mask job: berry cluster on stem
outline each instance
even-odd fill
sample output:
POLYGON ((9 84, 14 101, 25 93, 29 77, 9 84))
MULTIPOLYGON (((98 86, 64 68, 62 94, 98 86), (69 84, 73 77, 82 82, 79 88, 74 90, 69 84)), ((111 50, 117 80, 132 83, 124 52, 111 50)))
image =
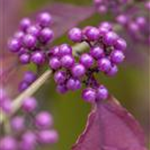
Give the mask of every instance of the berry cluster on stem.
POLYGON ((1 89, 1 95, 0 99, 2 103, 1 102, 0 110, 4 112, 6 114, 7 112, 7 117, 9 117, 8 121, 1 124, 0 125, 1 129, 3 127, 5 132, 0 136, 0 149, 3 150, 34 150, 41 145, 53 144, 57 142, 58 138, 58 134, 53 128, 53 120, 52 116, 49 112, 45 111, 38 111, 38 105, 37 100, 33 97, 29 97, 23 100, 22 104, 21 105, 21 109, 20 113, 16 114, 12 114, 12 105, 13 101, 11 99, 8 104, 8 97, 5 91, 1 89), (7 103, 7 110, 6 108, 6 104, 4 103, 7 103), (9 108, 9 113, 8 110, 8 106, 9 108), (7 128, 5 127, 7 124, 7 128))

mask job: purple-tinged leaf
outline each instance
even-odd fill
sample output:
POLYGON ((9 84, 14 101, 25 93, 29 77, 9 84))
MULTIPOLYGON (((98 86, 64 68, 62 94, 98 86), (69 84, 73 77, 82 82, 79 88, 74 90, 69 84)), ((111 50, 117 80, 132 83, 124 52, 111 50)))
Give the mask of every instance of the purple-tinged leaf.
POLYGON ((72 150, 147 150, 146 146, 145 145, 145 138, 142 130, 139 124, 138 123, 129 112, 120 105, 117 100, 116 100, 112 97, 110 97, 108 101, 105 103, 99 103, 90 115, 89 117, 87 126, 84 132, 79 138, 77 142, 73 147, 72 150))
MULTIPOLYGON (((55 3, 48 5, 41 10, 42 11, 49 11, 53 18, 53 23, 52 28, 54 31, 55 35, 55 39, 61 36, 62 35, 71 28, 78 25, 81 22, 93 15, 94 13, 95 12, 93 7, 91 6, 78 6, 70 4, 62 3, 55 3)), ((36 14, 39 13, 38 11, 36 14)))

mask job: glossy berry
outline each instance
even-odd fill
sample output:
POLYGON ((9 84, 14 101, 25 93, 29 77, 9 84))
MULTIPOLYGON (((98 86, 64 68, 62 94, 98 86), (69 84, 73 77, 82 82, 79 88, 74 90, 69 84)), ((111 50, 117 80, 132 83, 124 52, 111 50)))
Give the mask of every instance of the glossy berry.
POLYGON ((20 116, 15 116, 17 117, 12 118, 11 123, 11 129, 15 132, 19 132, 24 130, 25 128, 25 123, 24 118, 20 116))
POLYGON ((23 82, 20 82, 18 89, 21 93, 23 91, 26 90, 29 86, 30 84, 25 81, 21 81, 23 82))
POLYGON ((21 20, 20 23, 20 29, 24 31, 26 31, 29 26, 30 28, 31 22, 29 18, 25 18, 21 20))
POLYGON ((83 90, 82 94, 82 98, 86 101, 92 103, 94 103, 96 99, 96 91, 94 89, 90 88, 85 88, 87 89, 83 90))
POLYGON ((17 148, 17 144, 16 140, 12 137, 11 136, 7 136, 3 138, 0 140, 0 149, 3 150, 16 150, 17 148))
POLYGON ((108 72, 111 67, 111 63, 109 59, 105 58, 102 58, 98 60, 98 66, 99 70, 104 72, 108 72))
POLYGON ((61 94, 65 94, 68 90, 65 84, 58 84, 56 88, 56 91, 61 94))
POLYGON ((62 67, 66 68, 70 68, 74 65, 74 61, 75 62, 73 57, 69 55, 66 55, 61 58, 61 63, 62 67))
POLYGON ((24 98, 22 105, 23 112, 24 111, 30 113, 31 112, 35 111, 35 110, 37 107, 37 102, 35 98, 34 97, 30 97, 25 99, 24 98))
POLYGON ((80 62, 83 66, 84 65, 85 68, 89 68, 92 67, 92 66, 94 62, 93 57, 89 54, 85 53, 81 55, 80 58, 80 62))
POLYGON ((112 24, 108 22, 103 22, 98 26, 101 28, 105 28, 109 30, 109 31, 113 30, 112 24))
POLYGON ((81 42, 83 38, 82 30, 78 28, 74 27, 76 28, 72 28, 69 32, 69 38, 74 42, 81 42))
POLYGON ((37 128, 42 129, 46 129, 52 126, 53 124, 53 120, 51 115, 49 115, 51 114, 45 111, 42 112, 40 112, 40 113, 36 115, 35 120, 35 124, 37 128))
POLYGON ((25 34, 23 31, 17 31, 14 36, 14 38, 20 41, 22 41, 23 38, 25 34))
POLYGON ((27 33, 32 35, 36 37, 39 37, 40 29, 38 26, 34 25, 33 25, 29 27, 28 26, 27 33))
POLYGON ((116 33, 111 31, 111 32, 106 33, 103 39, 103 42, 108 45, 114 45, 118 38, 118 35, 116 33))
POLYGON ((104 100, 108 98, 108 90, 105 88, 107 87, 105 87, 102 85, 97 88, 96 99, 99 100, 104 100))
POLYGON ((108 72, 105 73, 109 76, 115 76, 116 75, 118 71, 118 67, 115 65, 113 65, 108 72))
POLYGON ((77 79, 71 78, 67 81, 66 86, 69 90, 70 90, 74 91, 80 89, 81 87, 81 82, 77 79))
POLYGON ((85 67, 81 64, 77 64, 73 66, 71 72, 72 70, 72 75, 75 77, 81 77, 85 75, 85 71, 86 71, 85 67))
POLYGON ((52 30, 48 28, 45 28, 41 30, 40 33, 39 37, 41 42, 47 43, 47 42, 51 41, 54 35, 54 34, 52 30))
POLYGON ((43 64, 45 61, 45 54, 43 52, 37 51, 33 53, 31 57, 31 61, 36 64, 39 65, 43 64))
POLYGON ((21 45, 18 39, 13 39, 9 41, 8 46, 10 51, 13 52, 18 52, 20 50, 21 46, 21 45))
POLYGON ((37 19, 37 23, 42 27, 46 27, 50 25, 52 22, 52 18, 50 14, 46 12, 44 12, 40 14, 37 19))
POLYGON ((42 130, 44 131, 40 131, 37 136, 38 138, 39 143, 44 144, 52 144, 57 142, 58 140, 58 133, 54 130, 42 130))
POLYGON ((72 53, 72 48, 67 44, 62 44, 61 46, 60 44, 59 51, 60 55, 63 56, 68 54, 69 55, 73 54, 72 53))
POLYGON ((99 31, 96 27, 92 27, 88 29, 85 34, 89 41, 90 40, 91 41, 98 40, 100 36, 99 31))
POLYGON ((36 146, 37 142, 36 144, 37 140, 36 134, 31 131, 28 131, 26 132, 22 135, 20 145, 19 145, 21 150, 35 150, 36 146))
POLYGON ((30 54, 26 53, 23 54, 22 53, 19 57, 19 61, 20 59, 21 64, 28 64, 30 61, 30 54))
POLYGON ((126 41, 124 39, 120 38, 119 37, 116 41, 115 45, 114 46, 115 48, 123 51, 126 49, 127 45, 126 41))
POLYGON ((24 76, 23 80, 30 84, 34 82, 36 80, 37 76, 34 72, 30 71, 26 71, 24 75, 24 76))
POLYGON ((29 34, 28 34, 26 35, 25 35, 23 39, 23 44, 24 42, 25 47, 30 48, 31 48, 35 47, 36 43, 36 39, 33 35, 29 34))
POLYGON ((100 58, 104 57, 105 53, 104 55, 104 51, 101 47, 97 46, 92 48, 91 47, 90 53, 92 57, 96 59, 100 59, 100 58))
POLYGON ((65 82, 66 78, 66 73, 63 71, 57 71, 54 75, 54 79, 57 84, 63 84, 65 82))
POLYGON ((6 99, 5 99, 3 103, 1 105, 2 110, 7 114, 11 114, 12 110, 12 103, 10 99, 8 98, 6 99))
POLYGON ((125 57, 123 53, 121 52, 123 51, 116 50, 112 52, 111 57, 111 61, 116 64, 122 63, 125 57))
POLYGON ((57 57, 53 57, 49 60, 49 64, 50 68, 54 69, 55 70, 59 69, 61 67, 61 63, 59 59, 57 57))

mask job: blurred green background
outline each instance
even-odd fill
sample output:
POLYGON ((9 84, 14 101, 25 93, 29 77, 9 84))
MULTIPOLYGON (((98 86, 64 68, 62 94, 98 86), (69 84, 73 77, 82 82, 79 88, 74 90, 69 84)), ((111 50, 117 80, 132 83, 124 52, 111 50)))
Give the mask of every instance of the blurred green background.
MULTIPOLYGON (((44 108, 48 110, 52 113, 54 117, 55 127, 59 133, 59 142, 50 148, 51 147, 40 148, 43 150, 69 150, 71 146, 76 140, 78 136, 83 130, 86 123, 87 116, 91 109, 89 104, 84 102, 81 98, 81 91, 75 92, 69 92, 68 94, 62 95, 57 94, 55 90, 55 85, 52 79, 48 81, 41 89, 36 92, 36 96, 40 102, 40 105, 44 108)), ((137 64, 133 64, 129 62, 124 63, 124 65, 120 66, 120 70, 117 76, 113 78, 106 78, 105 76, 101 75, 98 76, 99 80, 107 86, 109 90, 121 103, 125 107, 132 113, 142 126, 148 137, 149 131, 149 123, 148 121, 149 111, 149 66, 147 60, 144 65, 137 64)), ((70 3, 78 5, 91 5, 93 0, 52 0, 54 1, 46 0, 26 0, 25 4, 22 11, 20 15, 25 16, 30 15, 28 14, 35 13, 39 9, 46 5, 49 5, 54 2, 63 2, 70 3)), ((110 18, 109 14, 106 16, 99 16, 97 13, 93 18, 89 18, 89 19, 81 23, 80 26, 91 24, 96 25, 102 20, 107 20, 110 18)), ((53 42, 56 44, 66 41, 68 37, 64 36, 53 42)), ((141 51, 143 54, 145 58, 147 54, 142 50, 141 51)), ((29 67, 32 68, 32 66, 29 67)))

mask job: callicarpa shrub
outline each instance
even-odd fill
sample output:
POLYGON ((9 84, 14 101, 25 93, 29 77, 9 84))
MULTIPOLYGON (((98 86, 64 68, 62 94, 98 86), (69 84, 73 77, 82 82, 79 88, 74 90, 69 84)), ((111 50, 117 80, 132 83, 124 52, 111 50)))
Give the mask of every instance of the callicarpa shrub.
MULTIPOLYGON (((97 25, 87 25, 78 28, 77 23, 84 20, 83 18, 73 25, 66 22, 70 26, 64 31, 67 38, 66 41, 56 44, 52 43, 55 39, 55 32, 59 32, 53 27, 56 26, 55 20, 56 14, 56 7, 58 12, 65 6, 62 4, 57 4, 53 6, 55 10, 52 14, 47 9, 38 14, 34 21, 29 17, 21 19, 17 30, 12 37, 8 38, 8 53, 16 57, 18 65, 22 67, 26 66, 26 70, 23 74, 17 86, 19 95, 15 98, 9 96, 9 90, 2 85, 0 87, 0 130, 0 150, 36 150, 47 147, 51 149, 53 144, 59 143, 59 132, 54 128, 55 123, 52 114, 47 110, 45 110, 37 99, 34 94, 44 83, 51 84, 47 80, 51 77, 53 78, 56 86, 55 91, 59 94, 65 94, 70 91, 74 92, 78 90, 83 100, 92 106, 92 110, 89 116, 85 130, 78 139, 75 145, 70 149, 75 150, 147 150, 145 136, 139 124, 126 109, 121 106, 108 89, 106 85, 99 80, 97 76, 102 75, 106 78, 113 77, 118 73, 120 65, 124 62, 126 56, 126 51, 128 48, 128 39, 120 32, 124 32, 130 36, 132 43, 137 42, 147 46, 150 42, 150 34, 148 13, 150 9, 150 2, 146 1, 135 2, 131 0, 94 0, 94 6, 89 7, 86 11, 83 13, 85 16, 89 9, 93 15, 96 11, 105 16, 108 12, 112 15, 112 19, 108 20, 102 21, 97 25), (28 69, 32 64, 36 69, 28 69)), ((64 8, 59 15, 67 13, 64 8)), ((4 69, 1 76, 3 77, 5 73, 4 69)), ((71 10, 75 7, 67 6, 71 10)))

